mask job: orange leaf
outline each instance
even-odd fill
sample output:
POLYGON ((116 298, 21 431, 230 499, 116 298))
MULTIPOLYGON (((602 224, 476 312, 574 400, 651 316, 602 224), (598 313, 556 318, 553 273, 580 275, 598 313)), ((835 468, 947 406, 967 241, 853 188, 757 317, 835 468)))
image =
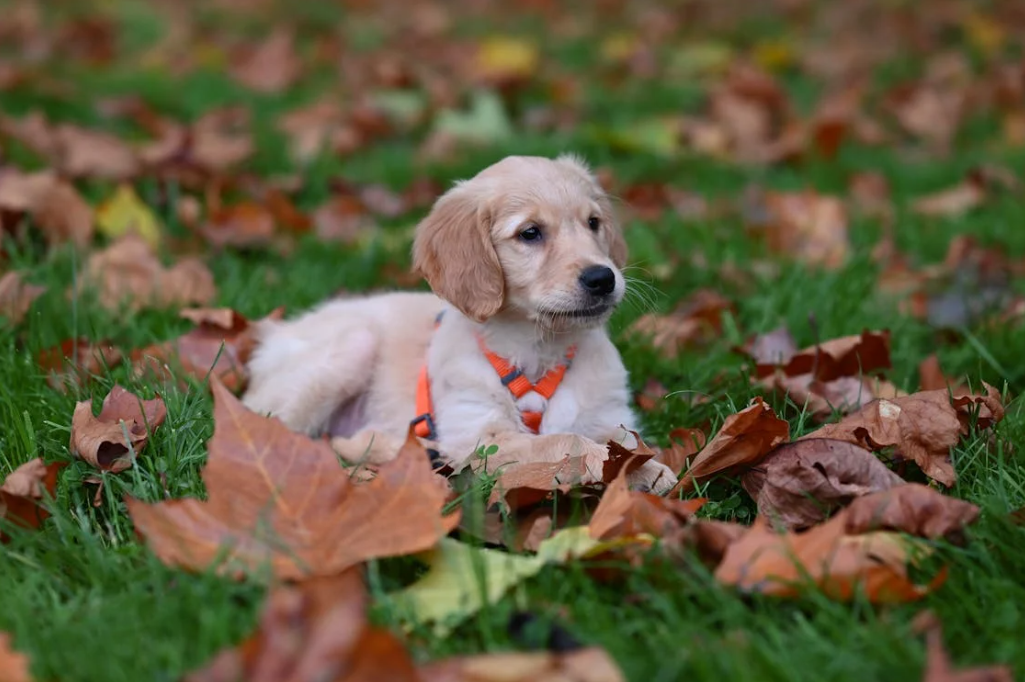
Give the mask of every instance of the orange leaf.
MULTIPOLYGON (((58 471, 67 464, 61 461, 45 465, 40 457, 21 465, 7 476, 0 487, 0 518, 13 519, 30 528, 37 528, 49 516, 49 512, 38 504, 45 495, 51 497, 55 494, 58 471)), ((6 536, 0 533, 0 539, 6 540, 6 536)))
POLYGON ((459 523, 459 514, 441 515, 449 492, 446 482, 432 472, 427 453, 412 437, 394 460, 382 466, 374 479, 365 485, 353 482, 328 444, 288 430, 280 421, 250 412, 218 381, 213 380, 215 433, 209 444, 209 457, 202 474, 208 492, 208 500, 186 499, 149 504, 129 498, 126 503, 137 529, 164 563, 204 571, 225 551, 229 562, 225 570, 254 569, 267 561, 277 576, 287 578, 332 575, 371 558, 403 555, 427 550, 459 523))
POLYGON ((102 410, 98 416, 93 415, 91 399, 79 402, 76 406, 72 420, 70 443, 69 447, 73 455, 84 459, 95 467, 117 473, 132 466, 131 451, 137 456, 147 443, 150 435, 166 418, 166 407, 161 397, 150 400, 142 400, 119 385, 115 385, 104 400, 102 410))
POLYGON ((692 489, 696 481, 703 480, 720 473, 734 473, 756 464, 778 445, 789 439, 789 424, 775 415, 772 408, 757 396, 751 405, 740 412, 727 418, 720 430, 690 464, 677 486, 670 492, 669 496, 692 489))
POLYGON ((0 631, 0 678, 5 682, 33 682, 30 673, 30 661, 27 655, 17 652, 12 648, 10 634, 0 631))

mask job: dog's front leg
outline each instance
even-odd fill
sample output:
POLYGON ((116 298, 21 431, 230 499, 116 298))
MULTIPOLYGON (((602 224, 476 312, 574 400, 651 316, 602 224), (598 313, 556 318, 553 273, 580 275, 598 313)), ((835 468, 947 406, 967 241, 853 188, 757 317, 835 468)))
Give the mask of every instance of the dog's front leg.
POLYGON ((596 482, 602 480, 603 462, 609 458, 607 447, 583 436, 571 434, 534 435, 511 430, 495 430, 487 433, 476 446, 444 449, 443 454, 459 468, 462 463, 467 463, 475 472, 494 473, 500 468, 513 463, 552 462, 560 461, 567 457, 581 457, 584 465, 583 482, 596 482), (482 445, 486 451, 492 447, 497 448, 493 453, 479 456, 476 451, 482 445))
POLYGON ((405 440, 377 431, 365 430, 357 433, 351 437, 336 437, 331 440, 331 446, 342 459, 353 464, 362 464, 379 465, 395 459, 405 440))

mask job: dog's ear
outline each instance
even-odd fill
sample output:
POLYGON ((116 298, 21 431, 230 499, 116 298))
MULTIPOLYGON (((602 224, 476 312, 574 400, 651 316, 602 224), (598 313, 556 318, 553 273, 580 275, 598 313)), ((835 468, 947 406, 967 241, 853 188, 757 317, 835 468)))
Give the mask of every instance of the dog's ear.
POLYGON ((505 284, 502 268, 491 238, 491 221, 488 209, 479 192, 473 190, 472 183, 460 183, 437 200, 431 211, 417 227, 413 248, 413 270, 427 280, 435 293, 475 321, 482 322, 496 314, 504 304, 505 284))

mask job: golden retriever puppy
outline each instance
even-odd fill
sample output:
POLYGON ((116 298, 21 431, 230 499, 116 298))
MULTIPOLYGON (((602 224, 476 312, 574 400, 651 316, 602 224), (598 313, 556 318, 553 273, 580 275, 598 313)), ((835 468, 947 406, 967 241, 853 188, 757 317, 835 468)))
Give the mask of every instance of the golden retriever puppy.
MULTIPOLYGON (((446 192, 417 227, 413 249, 414 269, 425 277, 434 293, 388 293, 332 300, 290 321, 265 322, 258 331, 259 343, 249 363, 251 380, 243 401, 251 410, 278 417, 290 428, 313 435, 332 433, 334 448, 348 461, 382 462, 394 457, 414 422, 419 436, 453 467, 492 471, 509 462, 559 461, 568 455, 582 456, 591 480, 600 479, 609 439, 631 446, 634 438, 622 428, 637 430, 624 365, 604 326, 624 294, 626 247, 608 199, 589 170, 575 157, 548 158, 515 156, 502 160, 446 192), (480 447, 497 446, 497 452, 484 457, 477 456, 480 447)), ((673 472, 651 460, 630 475, 630 485, 663 493, 676 483, 673 472)))

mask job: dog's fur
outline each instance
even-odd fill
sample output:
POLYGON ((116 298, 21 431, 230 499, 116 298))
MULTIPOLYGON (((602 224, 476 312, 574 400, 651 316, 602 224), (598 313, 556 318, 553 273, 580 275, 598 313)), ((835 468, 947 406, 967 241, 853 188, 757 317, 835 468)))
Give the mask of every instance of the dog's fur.
MULTIPOLYGON (((289 322, 265 322, 258 331, 259 343, 249 364, 250 384, 243 401, 251 410, 279 417, 289 428, 315 435, 331 431, 336 450, 348 461, 382 462, 395 456, 415 415, 415 391, 422 362, 428 362, 439 454, 457 469, 467 464, 492 470, 507 462, 557 461, 568 455, 582 455, 593 478, 600 478, 609 439, 630 445, 633 437, 621 428, 636 429, 624 365, 604 326, 626 289, 622 269, 628 252, 608 199, 589 170, 573 156, 555 158, 508 157, 444 193, 417 228, 413 250, 414 269, 425 277, 435 293, 390 293, 333 300, 289 322), (570 345, 578 347, 571 367, 546 407, 539 434, 531 434, 522 424, 519 411, 545 408, 543 397, 531 392, 516 401, 478 347, 477 333, 491 350, 518 366, 532 383, 562 361, 570 345), (587 291, 580 281, 581 271, 592 266, 608 266, 616 276, 614 290, 603 296, 587 291), (484 460, 473 456, 480 445, 498 445, 498 452, 484 460), (541 228, 541 240, 525 241, 520 235, 531 225, 541 228), (446 309, 440 325, 435 329, 436 315, 446 309)), ((676 482, 671 469, 651 460, 629 476, 631 485, 664 492, 676 482)))

